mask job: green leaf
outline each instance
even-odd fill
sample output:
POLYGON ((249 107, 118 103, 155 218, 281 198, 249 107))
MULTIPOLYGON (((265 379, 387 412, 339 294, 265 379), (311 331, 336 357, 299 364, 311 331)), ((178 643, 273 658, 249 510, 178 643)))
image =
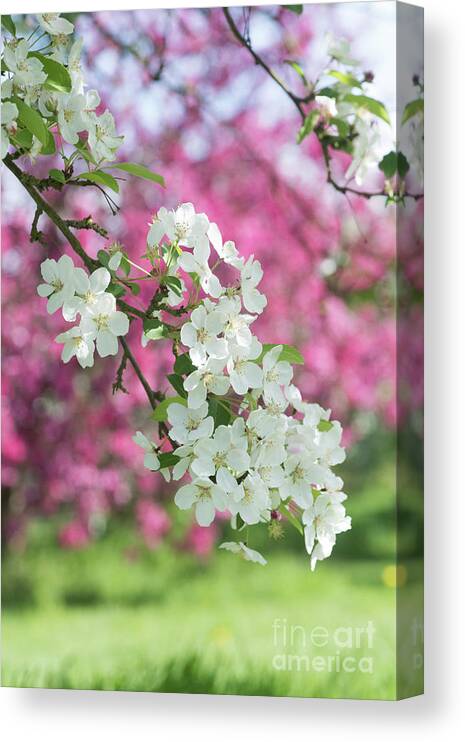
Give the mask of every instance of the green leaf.
POLYGON ((126 276, 129 276, 131 268, 131 266, 127 258, 123 255, 123 256, 120 263, 120 267, 123 272, 126 276))
POLYGON ((279 345, 282 345, 282 351, 279 357, 279 361, 285 361, 291 364, 301 365, 304 364, 304 359, 300 352, 293 346, 280 343, 276 343, 272 344, 263 344, 262 348, 262 352, 260 356, 257 360, 257 362, 261 363, 266 353, 270 351, 273 348, 279 345))
POLYGON ((170 329, 159 320, 155 318, 148 318, 143 321, 144 333, 148 339, 157 340, 167 336, 170 329))
POLYGON ((392 151, 383 157, 378 166, 380 169, 388 179, 392 178, 397 172, 401 178, 404 178, 410 168, 408 161, 404 154, 401 152, 392 151))
POLYGON ((97 258, 101 264, 102 265, 108 269, 108 264, 110 259, 110 255, 104 250, 99 250, 97 254, 97 258))
POLYGON ((281 5, 281 7, 292 12, 297 15, 301 15, 303 11, 303 5, 301 4, 297 5, 294 4, 290 5, 281 5))
POLYGON ((297 61, 293 60, 286 59, 283 63, 287 64, 293 68, 296 73, 300 76, 303 81, 306 86, 307 84, 307 79, 303 70, 299 63, 297 61))
POLYGON ((188 353, 184 353, 177 357, 174 365, 174 370, 177 374, 184 375, 188 375, 193 372, 195 368, 192 362, 188 353))
POLYGON ((179 278, 175 276, 166 275, 162 278, 161 282, 169 287, 177 296, 182 297, 182 286, 181 282, 179 278))
POLYGON ((110 283, 106 290, 108 292, 112 294, 117 298, 123 296, 126 292, 123 286, 116 284, 110 283))
POLYGON ((301 535, 304 533, 302 524, 300 522, 290 511, 283 502, 278 509, 281 514, 296 528, 301 535))
POLYGON ((132 282, 130 282, 129 285, 129 287, 133 295, 137 296, 140 292, 140 285, 136 283, 132 282))
POLYGON ((30 131, 26 129, 18 129, 15 135, 10 137, 11 141, 18 147, 22 149, 28 150, 32 145, 33 140, 32 135, 30 131))
POLYGON ((384 174, 388 179, 393 178, 397 170, 397 154, 394 150, 385 155, 378 166, 379 168, 384 174))
POLYGON ((181 397, 187 398, 187 393, 183 386, 183 380, 181 376, 177 374, 168 374, 167 378, 171 385, 175 390, 181 397))
POLYGON ((15 36, 16 34, 16 28, 11 16, 12 15, 3 15, 2 13, 1 18, 1 24, 11 35, 15 36))
POLYGON ((322 96, 328 97, 336 99, 338 98, 338 94, 336 90, 332 87, 325 87, 317 91, 317 95, 322 96))
POLYGON ((151 329, 145 333, 146 337, 151 340, 159 340, 167 336, 169 330, 163 325, 158 328, 151 329))
POLYGON ((75 146, 75 148, 84 159, 88 162, 90 162, 95 165, 96 161, 90 152, 87 143, 83 140, 80 139, 78 143, 75 146))
POLYGON ((168 408, 172 403, 176 403, 188 406, 185 398, 178 396, 173 396, 165 399, 156 407, 152 414, 152 417, 155 421, 160 422, 167 420, 168 408))
POLYGON ((220 425, 228 425, 231 419, 231 411, 229 403, 223 399, 213 397, 209 399, 208 408, 208 414, 213 417, 215 430, 220 425))
POLYGON ((162 324, 160 320, 156 318, 147 318, 143 320, 143 326, 144 332, 147 332, 153 329, 156 329, 163 325, 162 324))
POLYGON ((65 177, 63 172, 57 169, 53 168, 49 171, 49 177, 56 181, 61 183, 64 184, 65 182, 65 177))
POLYGON ((100 170, 92 170, 94 171, 84 172, 79 175, 79 179, 85 179, 99 184, 105 186, 118 193, 119 191, 119 187, 118 183, 114 177, 108 173, 100 170))
POLYGON ((349 135, 350 131, 350 125, 346 121, 338 117, 334 117, 330 119, 330 123, 336 126, 338 130, 340 137, 345 138, 349 135))
POLYGON ((384 104, 377 100, 365 95, 348 94, 344 96, 344 100, 352 104, 357 108, 364 108, 390 125, 390 118, 384 104))
POLYGON ((318 424, 317 429, 321 432, 326 432, 332 429, 333 425, 334 424, 330 421, 322 419, 318 424))
POLYGON ((401 122, 403 126, 407 121, 418 113, 424 111, 424 98, 419 98, 410 102, 405 106, 401 122))
POLYGON ((160 463, 160 469, 162 469, 174 466, 175 464, 179 462, 180 458, 173 453, 169 452, 170 453, 164 453, 158 454, 158 458, 160 463))
POLYGON ((154 182, 165 188, 165 182, 163 176, 153 172, 144 166, 136 163, 126 162, 116 163, 112 164, 109 167, 118 169, 131 174, 154 182))
POLYGON ((56 151, 55 139, 51 131, 47 129, 47 140, 46 144, 41 147, 41 153, 45 155, 50 155, 55 153, 56 151))
POLYGON ((18 117, 23 126, 30 131, 30 133, 37 137, 42 144, 45 145, 49 144, 49 132, 40 114, 25 103, 21 99, 14 97, 14 102, 18 109, 18 117))
POLYGON ((304 122, 298 133, 297 138, 297 143, 300 144, 308 135, 312 133, 320 117, 320 113, 317 109, 313 109, 306 117, 304 122))
POLYGON ((397 155, 397 170, 400 178, 404 179, 407 173, 410 168, 409 162, 403 153, 400 150, 397 155))
POLYGON ((335 78, 344 85, 348 86, 352 88, 354 87, 359 88, 363 88, 359 80, 349 73, 342 72, 337 70, 329 70, 328 74, 335 78))
POLYGON ((70 92, 72 88, 72 81, 69 72, 62 64, 55 60, 38 52, 32 51, 27 56, 37 58, 42 64, 47 77, 44 86, 48 89, 61 92, 70 92))

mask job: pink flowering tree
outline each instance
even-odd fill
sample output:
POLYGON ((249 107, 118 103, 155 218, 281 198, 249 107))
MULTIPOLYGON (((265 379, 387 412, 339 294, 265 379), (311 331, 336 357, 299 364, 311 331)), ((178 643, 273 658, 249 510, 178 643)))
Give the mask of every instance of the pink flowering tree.
MULTIPOLYGON (((262 564, 267 560, 247 545, 251 529, 265 527, 277 535, 283 517, 303 535, 312 565, 330 555, 338 533, 350 527, 342 480, 331 468, 344 460, 343 430, 329 410, 345 423, 345 445, 362 434, 363 412, 381 416, 389 426, 396 424, 395 355, 396 329, 389 289, 395 256, 391 210, 382 220, 370 204, 376 200, 420 209, 421 193, 412 189, 411 169, 421 170, 416 143, 422 136, 422 86, 418 79, 403 119, 411 130, 412 148, 404 153, 391 147, 387 107, 369 94, 374 73, 361 71, 347 42, 328 38, 323 72, 311 77, 301 62, 312 43, 311 18, 279 7, 258 10, 164 11, 131 14, 133 30, 127 35, 127 13, 77 17, 83 44, 70 21, 55 14, 5 21, 2 99, 2 159, 20 195, 4 229, 4 313, 15 321, 4 323, 4 474, 7 534, 20 537, 30 513, 51 513, 69 505, 75 515, 59 535, 63 546, 80 547, 101 531, 109 514, 134 503, 136 520, 148 546, 155 549, 171 528, 172 505, 193 511, 193 523, 183 543, 201 556, 208 553, 219 534, 221 521, 229 518, 238 538, 220 546, 262 564), (262 54, 254 44, 254 32, 265 22, 273 25, 273 46, 262 54), (263 118, 268 96, 282 102, 284 114, 269 122, 263 118), (344 219, 334 207, 334 197, 345 203, 344 219), (296 156, 309 167, 296 169, 296 156)), ((420 289, 421 269, 414 248, 405 268, 410 285, 420 289)), ((415 356, 411 354, 406 376, 415 379, 415 356)))

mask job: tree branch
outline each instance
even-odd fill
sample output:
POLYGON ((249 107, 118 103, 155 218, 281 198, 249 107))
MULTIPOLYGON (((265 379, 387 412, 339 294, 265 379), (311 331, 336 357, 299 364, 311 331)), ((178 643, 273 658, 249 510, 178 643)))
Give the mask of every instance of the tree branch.
MULTIPOLYGON (((45 213, 55 225, 66 239, 76 254, 80 257, 87 268, 91 271, 100 266, 99 262, 89 257, 76 237, 71 231, 66 220, 62 219, 52 206, 43 199, 32 182, 30 177, 19 168, 9 154, 3 160, 7 167, 15 176, 29 194, 35 203, 37 208, 33 223, 33 230, 37 231, 37 222, 41 213, 45 213)), ((126 356, 133 367, 148 397, 152 410, 156 405, 156 401, 164 399, 162 393, 153 391, 143 374, 125 339, 120 336, 120 341, 126 356)), ((143 319, 147 316, 146 313, 133 307, 122 300, 117 298, 118 305, 124 310, 143 319)))
POLYGON ((223 12, 229 27, 235 37, 243 47, 244 46, 253 58, 256 64, 262 67, 266 72, 291 100, 297 109, 304 122, 306 115, 304 110, 302 104, 311 100, 313 96, 313 92, 305 97, 300 97, 294 94, 286 85, 274 71, 260 56, 252 47, 250 42, 241 34, 231 15, 229 8, 224 7, 223 12))
POLYGON ((71 231, 65 220, 63 220, 51 205, 46 202, 31 183, 28 176, 18 167, 8 154, 3 161, 8 169, 12 172, 32 198, 39 209, 48 216, 67 240, 72 248, 81 259, 89 270, 93 270, 99 266, 98 262, 89 257, 82 247, 79 241, 71 231))

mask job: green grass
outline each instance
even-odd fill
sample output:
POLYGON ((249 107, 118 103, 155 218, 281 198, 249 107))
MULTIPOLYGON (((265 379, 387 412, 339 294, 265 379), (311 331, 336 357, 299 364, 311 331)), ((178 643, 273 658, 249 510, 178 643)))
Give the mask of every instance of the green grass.
POLYGON ((304 556, 275 550, 267 567, 245 563, 229 554, 219 552, 208 564, 198 564, 189 555, 166 549, 155 552, 131 548, 131 535, 122 529, 81 552, 64 552, 53 547, 49 531, 38 532, 24 555, 8 555, 3 568, 3 685, 16 687, 85 688, 117 690, 372 698, 394 698, 395 694, 395 591, 382 583, 383 561, 328 560, 311 573, 304 556), (273 662, 282 663, 284 655, 336 657, 372 656, 373 673, 337 671, 336 667, 317 670, 304 666, 290 670, 274 669, 273 662), (340 648, 331 633, 339 627, 364 627, 370 619, 376 628, 373 648, 340 648), (295 644, 284 647, 281 633, 275 646, 272 626, 275 619, 286 620, 288 626, 303 626, 306 635, 304 647, 301 629, 294 629, 295 644), (330 635, 327 646, 319 648, 311 643, 310 634, 315 626, 325 627, 330 635))

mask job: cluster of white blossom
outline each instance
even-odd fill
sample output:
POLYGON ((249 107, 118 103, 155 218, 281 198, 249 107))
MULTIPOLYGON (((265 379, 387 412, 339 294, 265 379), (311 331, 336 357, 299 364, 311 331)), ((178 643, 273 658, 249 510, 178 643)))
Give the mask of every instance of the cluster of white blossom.
MULTIPOLYGON (((346 179, 355 178, 356 184, 361 185, 365 179, 370 169, 377 166, 383 154, 383 139, 377 116, 372 114, 366 107, 354 105, 353 98, 347 101, 346 96, 358 81, 357 74, 360 68, 360 62, 352 57, 349 42, 345 39, 336 39, 328 34, 327 39, 327 52, 331 60, 347 69, 336 78, 337 82, 332 84, 331 90, 335 93, 336 98, 328 95, 316 95, 315 104, 323 120, 330 126, 329 130, 337 134, 337 127, 329 125, 335 119, 352 124, 354 130, 352 159, 345 174, 346 179)), ((334 74, 333 70, 328 74, 334 74)))
MULTIPOLYGON (((332 472, 331 467, 342 462, 346 456, 341 444, 342 427, 338 421, 329 422, 330 411, 303 401, 298 388, 292 383, 293 371, 282 345, 264 347, 250 329, 268 302, 258 288, 263 273, 260 263, 251 256, 247 259, 240 256, 233 241, 224 242, 216 224, 210 222, 205 214, 197 214, 191 204, 184 204, 174 211, 160 209, 148 233, 148 254, 165 260, 170 277, 179 280, 181 288, 170 300, 171 305, 184 301, 188 273, 207 295, 198 302, 180 331, 180 340, 190 358, 191 367, 183 379, 184 397, 175 398, 166 408, 176 464, 172 465, 172 478, 177 481, 188 474, 190 481, 177 491, 174 501, 181 510, 194 507, 196 520, 202 526, 210 526, 217 512, 229 511, 234 529, 269 522, 281 515, 300 520, 312 566, 330 555, 338 533, 350 529, 350 519, 345 513, 341 479, 332 472), (210 266, 211 245, 225 274, 232 271, 232 280, 224 286, 210 266), (216 424, 211 400, 225 411, 228 424, 216 424)), ((152 470, 161 469, 166 479, 171 475, 157 454, 158 447, 139 432, 133 440, 145 450, 145 465, 152 470)), ((232 542, 221 546, 254 561, 265 563, 263 557, 244 545, 232 542)))
POLYGON ((51 314, 61 308, 64 319, 69 322, 74 322, 79 315, 81 321, 70 329, 56 337, 56 341, 63 344, 62 359, 66 364, 74 355, 82 367, 93 366, 95 346, 100 357, 118 354, 118 337, 123 336, 129 331, 129 321, 127 315, 117 310, 115 296, 106 291, 111 279, 111 273, 103 267, 97 269, 89 275, 83 268, 75 267, 72 259, 67 255, 62 255, 58 261, 47 259, 41 263, 41 272, 44 282, 37 287, 38 294, 47 299, 47 311, 51 314))
MULTIPOLYGON (((74 25, 56 13, 37 15, 37 26, 27 38, 14 37, 5 39, 1 71, 6 73, 6 79, 2 83, 2 129, 1 154, 2 160, 7 153, 11 136, 13 143, 17 132, 20 101, 40 114, 47 125, 55 125, 63 141, 71 145, 79 144, 79 133, 86 133, 90 154, 96 163, 114 160, 118 148, 124 138, 117 135, 112 114, 107 110, 100 115, 95 112, 100 103, 100 96, 96 90, 86 90, 81 65, 82 39, 71 40, 74 25), (59 75, 61 70, 71 82, 68 90, 60 90, 58 86, 49 84, 44 57, 56 63, 52 71, 59 75), (45 43, 45 47, 38 51, 36 43, 45 43)), ((40 153, 43 143, 35 134, 28 154, 33 158, 40 153)))

